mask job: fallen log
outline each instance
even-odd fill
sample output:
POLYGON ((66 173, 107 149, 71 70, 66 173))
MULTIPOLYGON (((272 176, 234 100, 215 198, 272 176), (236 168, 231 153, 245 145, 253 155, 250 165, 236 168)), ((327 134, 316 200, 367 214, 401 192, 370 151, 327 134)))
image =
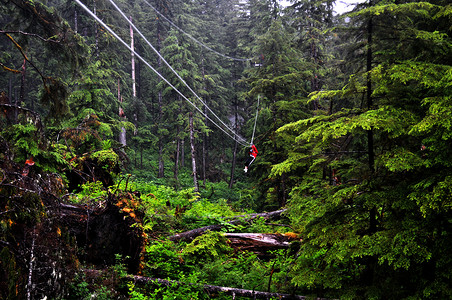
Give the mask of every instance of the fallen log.
POLYGON ((222 228, 227 225, 234 225, 250 221, 256 218, 261 217, 267 219, 275 218, 280 216, 286 209, 264 213, 257 213, 253 214, 236 216, 230 221, 223 224, 216 224, 194 229, 192 230, 173 235, 168 237, 170 241, 183 241, 190 240, 200 235, 209 230, 214 231, 220 230, 222 228))
MULTIPOLYGON (((201 285, 204 290, 209 293, 219 293, 221 292, 233 296, 233 300, 235 296, 251 298, 256 299, 269 299, 273 298, 278 299, 301 299, 303 300, 308 299, 325 300, 327 299, 308 297, 304 296, 287 294, 266 292, 227 287, 218 286, 210 285, 201 285)), ((195 286, 198 284, 179 282, 181 281, 158 279, 135 275, 130 276, 126 277, 127 280, 132 281, 136 284, 143 284, 154 283, 159 284, 165 286, 170 286, 179 285, 177 286, 188 285, 195 286)))
POLYGON ((285 248, 289 247, 291 241, 295 240, 295 239, 285 235, 279 234, 254 233, 253 233, 224 233, 224 236, 228 238, 234 246, 236 244, 243 246, 248 245, 262 249, 263 248, 285 248))
POLYGON ((228 239, 228 244, 237 251, 249 251, 254 253, 261 259, 267 259, 273 257, 272 250, 284 249, 288 249, 293 241, 298 241, 301 239, 294 235, 286 234, 288 235, 280 234, 258 233, 226 233, 222 234, 228 239))

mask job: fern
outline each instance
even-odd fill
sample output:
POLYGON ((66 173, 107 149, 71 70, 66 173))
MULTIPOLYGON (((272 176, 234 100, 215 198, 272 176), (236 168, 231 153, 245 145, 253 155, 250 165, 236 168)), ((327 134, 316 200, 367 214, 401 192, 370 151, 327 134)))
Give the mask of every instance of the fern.
POLYGON ((202 235, 197 237, 189 244, 184 248, 182 252, 182 256, 187 260, 194 261, 208 261, 214 259, 223 254, 230 252, 232 249, 227 245, 225 237, 221 233, 208 231, 208 232, 202 235))

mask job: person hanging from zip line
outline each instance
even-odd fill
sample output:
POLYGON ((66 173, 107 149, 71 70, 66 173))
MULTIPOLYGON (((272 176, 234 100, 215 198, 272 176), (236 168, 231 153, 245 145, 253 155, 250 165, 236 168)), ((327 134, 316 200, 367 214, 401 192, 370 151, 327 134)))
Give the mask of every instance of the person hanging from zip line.
POLYGON ((256 158, 258 153, 256 146, 253 144, 252 144, 249 150, 249 156, 245 163, 244 172, 247 173, 249 167, 256 158))

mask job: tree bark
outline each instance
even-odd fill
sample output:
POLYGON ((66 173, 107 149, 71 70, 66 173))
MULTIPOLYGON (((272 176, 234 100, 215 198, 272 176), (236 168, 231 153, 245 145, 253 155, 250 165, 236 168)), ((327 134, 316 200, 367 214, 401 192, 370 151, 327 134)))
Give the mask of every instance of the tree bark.
POLYGON ((233 188, 234 180, 234 175, 236 164, 236 158, 238 146, 238 144, 236 140, 235 142, 233 154, 231 169, 230 179, 228 188, 231 189, 233 188))
MULTIPOLYGON (((179 137, 177 137, 176 140, 175 161, 174 168, 174 177, 177 182, 178 180, 178 175, 180 156, 180 144, 181 142, 179 137)), ((177 130, 177 135, 181 134, 180 133, 180 129, 178 125, 177 130)))
POLYGON ((34 253, 36 237, 35 235, 36 233, 34 228, 32 235, 32 243, 30 251, 29 268, 28 273, 27 292, 27 300, 33 299, 31 297, 31 293, 33 289, 33 284, 32 280, 33 274, 33 263, 35 259, 34 253))
MULTIPOLYGON (((207 134, 205 133, 203 134, 202 149, 202 170, 203 186, 205 189, 206 183, 206 172, 207 166, 206 168, 207 160, 207 153, 208 155, 207 148, 207 134)), ((205 83, 205 73, 204 58, 202 58, 202 76, 203 84, 205 88, 206 92, 207 92, 207 87, 205 83)), ((207 115, 207 109, 204 105, 203 110, 204 114, 207 115)), ((204 121, 206 126, 208 121, 206 117, 204 121)), ((206 102, 207 105, 207 99, 205 102, 206 102)))
MULTIPOLYGON (((94 23, 95 29, 95 54, 97 59, 99 59, 99 42, 98 27, 98 23, 96 22, 94 23)), ((93 9, 94 15, 98 16, 97 15, 97 9, 96 0, 94 0, 93 3, 93 9)))
POLYGON ((183 169, 185 166, 185 139, 184 137, 181 141, 181 160, 180 165, 183 169))
MULTIPOLYGON (((368 32, 367 59, 367 98, 367 108, 368 110, 372 109, 373 104, 372 93, 372 82, 370 73, 372 69, 372 44, 373 26, 372 17, 370 17, 368 24, 368 29, 367 27, 368 32)), ((368 135, 368 143, 369 167, 372 173, 374 170, 374 165, 373 136, 373 132, 372 128, 367 131, 368 135)), ((370 5, 372 5, 372 1, 370 1, 370 5)))
POLYGON ((259 233, 224 233, 223 235, 230 241, 229 245, 234 248, 242 250, 252 251, 260 256, 268 256, 268 250, 284 249, 290 247, 290 242, 294 241, 298 239, 288 235, 277 234, 259 233))
MULTIPOLYGON (((238 145, 237 141, 235 141, 232 163, 231 167, 230 180, 229 185, 229 189, 232 189, 234 181, 234 175, 236 164, 236 157, 237 153, 238 145)), ((236 99, 234 107, 235 119, 235 133, 238 134, 238 106, 237 99, 236 99)))
MULTIPOLYGON (((125 121, 126 119, 125 114, 121 105, 122 105, 122 99, 120 89, 120 80, 118 77, 118 93, 119 111, 119 116, 121 121, 125 121)), ((121 127, 121 129, 119 135, 119 141, 121 145, 126 146, 126 131, 124 127, 121 127)))
MULTIPOLYGON (((372 80, 371 76, 372 64, 372 45, 373 27, 373 23, 372 16, 369 17, 367 32, 367 43, 368 41, 367 50, 367 64, 366 68, 367 74, 367 109, 371 110, 373 106, 372 89, 372 80)), ((370 172, 374 174, 375 168, 375 161, 374 144, 373 127, 367 131, 368 139, 368 160, 370 172)), ((375 206, 370 209, 369 215, 369 232, 372 233, 376 232, 377 229, 376 208, 375 206)), ((369 6, 372 6, 373 4, 372 0, 369 1, 369 6)))
POLYGON ((189 121, 190 141, 191 152, 192 164, 192 170, 193 174, 194 188, 196 193, 199 192, 199 186, 197 177, 196 162, 196 155, 195 144, 194 131, 193 118, 193 114, 191 111, 189 114, 189 121))
POLYGON ((74 32, 77 33, 78 33, 78 13, 77 9, 75 9, 74 14, 74 32))
MULTIPOLYGON (((207 148, 208 147, 207 142, 208 137, 206 133, 203 134, 202 149, 202 172, 203 186, 205 189, 206 183, 207 174, 206 176, 207 165, 207 157, 208 153, 207 148)), ((204 113, 207 113, 206 110, 207 109, 204 109, 204 113)), ((204 121, 207 122, 207 119, 204 121)))
MULTIPOLYGON (((134 44, 134 37, 133 28, 131 24, 130 26, 131 46, 132 51, 131 54, 131 62, 132 90, 133 102, 135 107, 133 115, 134 123, 135 126, 134 135, 137 135, 138 121, 138 112, 136 111, 138 106, 135 105, 136 101, 137 94, 136 85, 136 78, 135 65, 134 44)), ((130 21, 132 24, 132 16, 130 16, 130 21)))
MULTIPOLYGON (((180 134, 181 136, 181 129, 179 124, 178 123, 176 130, 176 146, 175 155, 174 174, 175 181, 178 182, 178 176, 180 161, 181 141, 180 134)), ((183 105, 180 105, 179 108, 178 115, 181 116, 182 114, 182 109, 183 105)), ((181 100, 180 94, 178 97, 179 100, 181 100)))
MULTIPOLYGON (((179 146, 181 147, 180 152, 180 167, 183 168, 185 167, 185 136, 184 134, 180 142, 181 145, 179 146)), ((185 103, 183 98, 181 96, 180 99, 180 106, 181 110, 180 111, 182 116, 182 107, 184 107, 185 103)), ((185 124, 185 121, 184 122, 185 124)), ((183 126, 184 128, 184 125, 183 126)))
MULTIPOLYGON (((163 137, 159 135, 158 148, 158 178, 163 178, 164 176, 164 171, 163 148, 163 137)), ((159 127, 164 126, 162 125, 163 117, 163 105, 162 92, 161 89, 158 93, 158 121, 159 127)), ((161 37, 160 39, 161 30, 160 19, 158 19, 157 22, 157 49, 159 53, 161 49, 161 37)), ((161 66, 162 62, 160 57, 159 56, 157 60, 158 64, 158 70, 161 71, 161 66)))

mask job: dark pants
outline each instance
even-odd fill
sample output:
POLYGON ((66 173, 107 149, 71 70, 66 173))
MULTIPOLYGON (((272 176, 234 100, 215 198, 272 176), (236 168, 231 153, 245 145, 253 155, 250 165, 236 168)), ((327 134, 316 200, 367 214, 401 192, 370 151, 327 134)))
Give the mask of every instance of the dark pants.
POLYGON ((246 161, 245 164, 246 167, 249 167, 255 159, 255 157, 250 155, 246 161))

